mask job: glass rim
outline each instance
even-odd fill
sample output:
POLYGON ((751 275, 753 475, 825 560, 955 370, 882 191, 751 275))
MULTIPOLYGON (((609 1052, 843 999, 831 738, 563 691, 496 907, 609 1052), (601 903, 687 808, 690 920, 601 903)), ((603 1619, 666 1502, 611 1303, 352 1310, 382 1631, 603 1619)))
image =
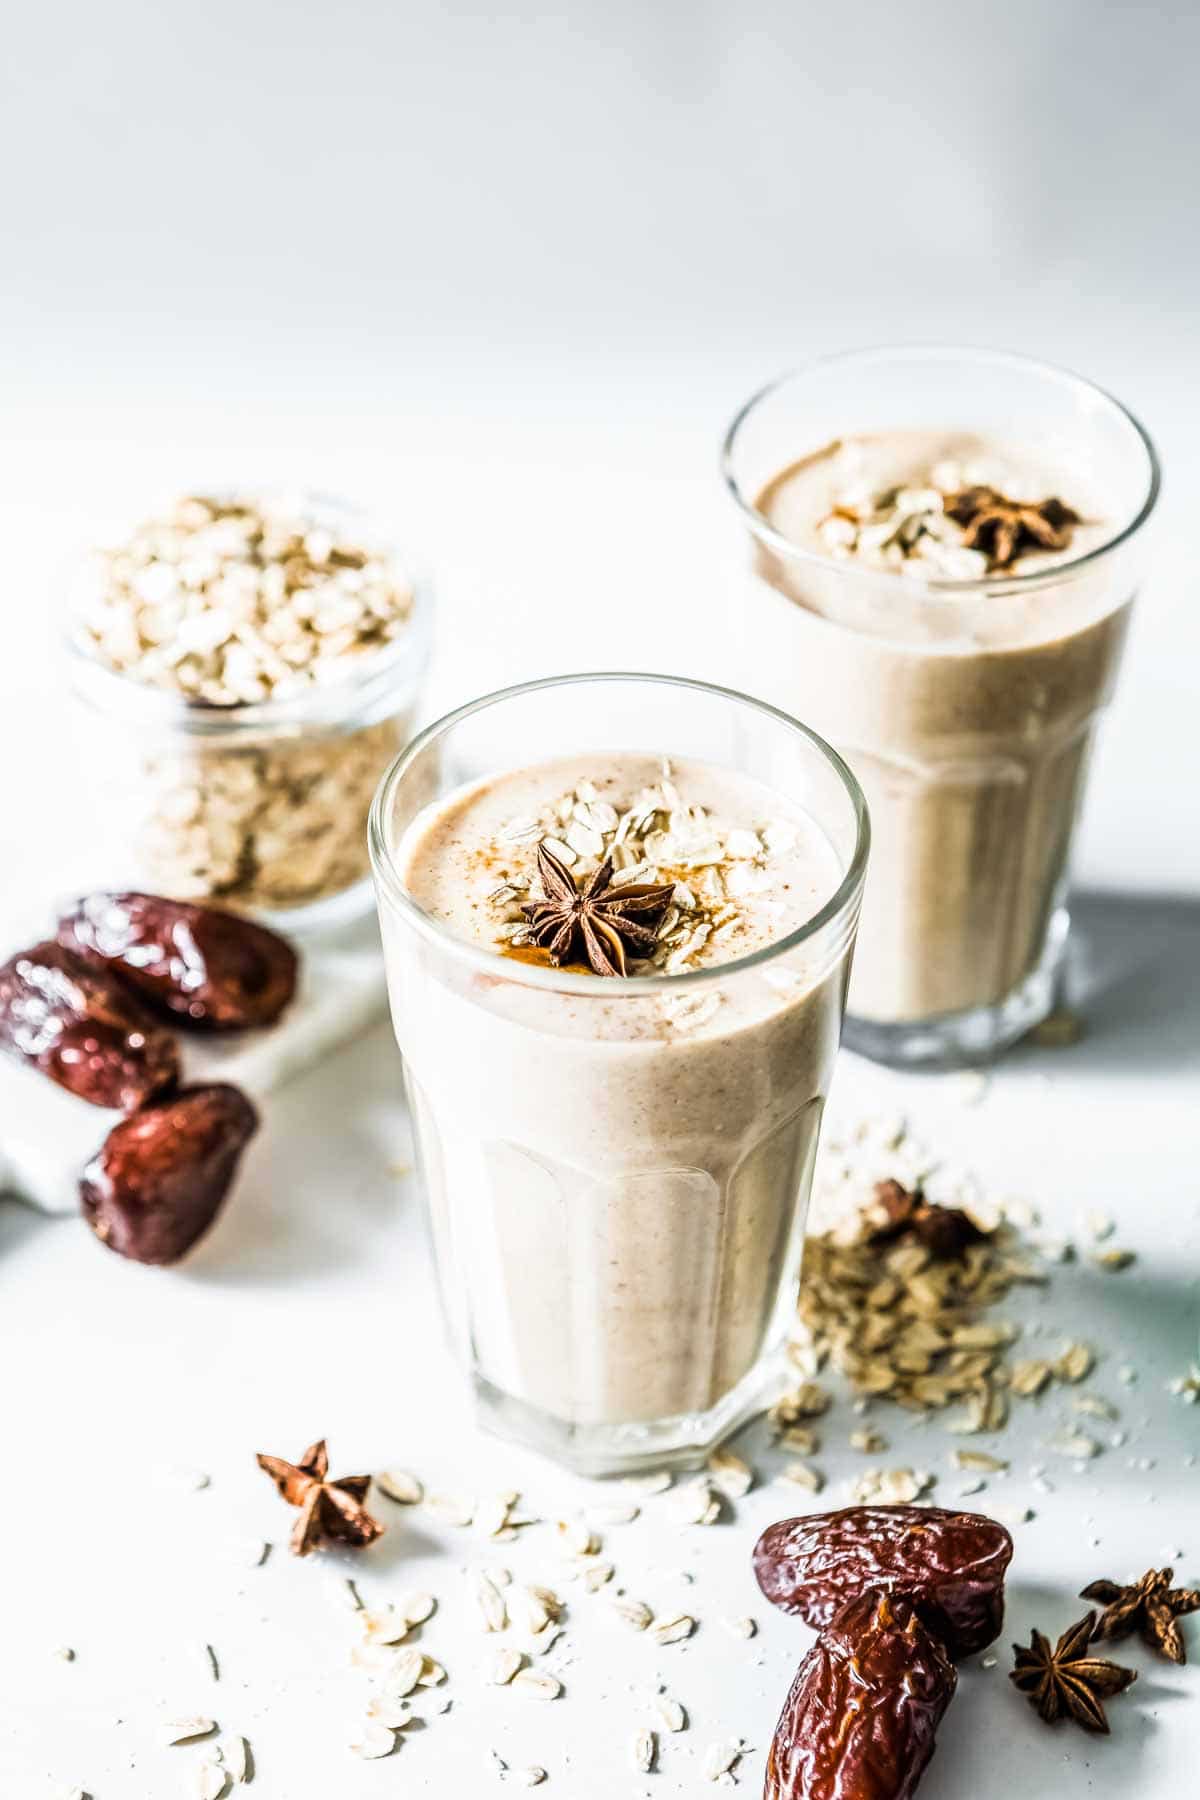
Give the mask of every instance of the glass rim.
POLYGON ((847 762, 817 733, 775 706, 742 692, 690 677, 618 670, 573 673, 539 678, 507 686, 463 704, 425 727, 391 762, 376 789, 368 819, 368 849, 377 884, 407 923, 445 951, 493 976, 502 967, 517 984, 588 998, 620 998, 680 991, 725 980, 772 961, 810 939, 847 912, 862 889, 870 846, 870 821, 864 794, 847 762), (597 976, 505 960, 501 952, 461 938, 413 899, 402 882, 387 837, 387 817, 396 788, 420 753, 463 721, 507 701, 550 689, 617 682, 642 683, 688 690, 733 702, 785 726, 815 749, 839 781, 851 804, 855 825, 855 851, 833 895, 794 931, 747 955, 708 967, 681 973, 632 976, 598 984, 597 976))
POLYGON ((948 600, 1035 591, 1111 555, 1143 527, 1156 507, 1161 488, 1161 466, 1153 440, 1134 413, 1107 390, 1073 370, 1020 353, 967 346, 915 343, 895 345, 884 344, 826 354, 784 371, 755 390, 734 415, 721 441, 720 470, 723 482, 756 537, 789 560, 857 581, 879 583, 893 590, 899 581, 904 591, 948 600), (762 404, 791 384, 818 371, 844 364, 880 362, 885 360, 958 362, 1007 367, 1046 377, 1059 386, 1100 401, 1130 429, 1146 457, 1147 485, 1143 500, 1133 517, 1114 535, 1098 545, 1046 568, 998 577, 986 575, 961 579, 935 578, 917 580, 898 570, 864 568, 801 546, 774 528, 744 490, 732 466, 743 429, 762 404))

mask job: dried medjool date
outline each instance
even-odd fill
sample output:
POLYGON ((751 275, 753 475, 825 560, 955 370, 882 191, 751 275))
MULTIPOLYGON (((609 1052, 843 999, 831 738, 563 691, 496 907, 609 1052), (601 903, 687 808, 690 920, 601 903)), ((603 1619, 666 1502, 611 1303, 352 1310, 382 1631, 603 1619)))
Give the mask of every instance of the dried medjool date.
POLYGON ((957 1673, 942 1647, 904 1597, 865 1592, 842 1608, 802 1661, 785 1702, 769 1752, 763 1800, 910 1800, 934 1751, 937 1729, 956 1688, 957 1673))
POLYGON ((292 999, 295 990, 298 962, 293 948, 275 933, 234 913, 137 892, 100 892, 83 898, 57 922, 58 941, 91 962, 114 969, 152 1005, 170 1014, 177 1022, 215 1029, 237 1029, 274 1024, 292 999))
POLYGON ((175 1040, 113 973, 90 964, 69 948, 49 939, 13 956, 0 969, 0 1044, 66 1089, 94 1105, 131 1111, 176 1084, 180 1073, 175 1040))
POLYGON ((956 1660, 978 1652, 998 1636, 1003 1622, 1005 1573, 1014 1551, 1011 1536, 1002 1525, 982 1515, 911 1505, 853 1507, 781 1521, 766 1529, 755 1547, 753 1562, 760 1589, 772 1603, 818 1629, 826 1626, 845 1603, 869 1589, 911 1597, 923 1620, 956 1660))
POLYGON ((240 1090, 226 1083, 188 1088, 131 1116, 116 1125, 80 1179, 82 1213, 100 1240, 120 1255, 145 1263, 166 1264, 177 1261, 213 1223, 230 1188, 241 1154, 259 1124, 256 1110, 240 1090))

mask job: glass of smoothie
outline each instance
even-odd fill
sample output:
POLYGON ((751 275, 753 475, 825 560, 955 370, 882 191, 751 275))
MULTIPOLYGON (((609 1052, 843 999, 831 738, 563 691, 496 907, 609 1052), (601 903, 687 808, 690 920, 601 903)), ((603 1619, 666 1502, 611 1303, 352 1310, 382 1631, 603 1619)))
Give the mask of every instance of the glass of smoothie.
POLYGON ((724 475, 748 532, 750 579, 739 591, 739 619, 765 694, 812 723, 848 760, 868 797, 874 844, 849 1000, 846 1042, 884 1062, 949 1065, 989 1057, 1035 1026, 1053 1006, 1068 924, 1065 902, 1069 854, 1097 721, 1113 691, 1160 479, 1154 450, 1143 428, 1116 400, 1077 376, 1017 357, 966 350, 908 348, 849 353, 817 363, 762 390, 737 414, 724 443, 724 475))
POLYGON ((393 763, 376 796, 369 832, 396 1033, 403 1053, 445 1320, 487 1426, 591 1474, 697 1460, 771 1395, 791 1314, 815 1148, 839 1036, 868 849, 868 824, 859 785, 836 753, 805 727, 761 702, 695 682, 648 675, 581 675, 517 686, 468 705, 428 729, 393 763))

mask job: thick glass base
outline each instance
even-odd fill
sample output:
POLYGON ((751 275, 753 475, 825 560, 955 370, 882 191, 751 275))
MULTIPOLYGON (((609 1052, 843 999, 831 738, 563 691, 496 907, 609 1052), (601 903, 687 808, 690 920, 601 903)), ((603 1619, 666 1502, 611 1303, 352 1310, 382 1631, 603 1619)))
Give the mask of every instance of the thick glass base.
POLYGON ((843 1041, 848 1048, 877 1062, 901 1068, 953 1069, 990 1061, 1044 1020, 1055 1007, 1069 927, 1069 912, 1061 905, 1052 914, 1041 959, 1023 982, 1000 1001, 990 1005, 916 1021, 883 1022, 858 1018, 851 1011, 844 1022, 843 1041))
POLYGON ((782 1347, 764 1355, 738 1386, 708 1411, 660 1420, 627 1424, 574 1424, 541 1411, 493 1386, 476 1370, 473 1379, 477 1418, 482 1427, 496 1436, 539 1452, 581 1475, 594 1477, 624 1475, 664 1468, 683 1469, 701 1467, 710 1453, 739 1427, 778 1398, 788 1384, 787 1364, 782 1347))

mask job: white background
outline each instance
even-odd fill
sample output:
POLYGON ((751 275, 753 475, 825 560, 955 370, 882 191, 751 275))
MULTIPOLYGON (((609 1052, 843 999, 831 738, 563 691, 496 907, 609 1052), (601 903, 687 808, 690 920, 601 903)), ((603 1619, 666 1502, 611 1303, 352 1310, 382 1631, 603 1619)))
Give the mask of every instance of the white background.
MULTIPOLYGON (((734 536, 714 472, 719 431, 743 395, 778 368, 822 351, 891 338, 988 342, 1070 363, 1120 394, 1156 435, 1168 473, 1155 559, 1085 817, 1079 867, 1087 887, 1137 895, 1087 905, 1091 1037, 1065 1060, 1021 1053, 976 1112, 950 1107, 947 1129, 994 1180, 1032 1194, 1067 1227, 1081 1203, 1112 1209, 1144 1258, 1119 1289, 1070 1283, 1067 1322, 1113 1344, 1102 1387, 1121 1353, 1145 1364, 1142 1447, 1162 1471, 1147 1477, 1114 1454, 1039 1510, 1023 1541, 1013 1626, 1067 1624, 1075 1586, 1185 1548, 1200 1572, 1195 1484, 1181 1464, 1198 1422, 1160 1391, 1194 1347, 1197 958, 1196 710, 1200 620, 1196 589, 1196 12, 1182 5, 980 4, 857 7, 580 4, 491 17, 465 7, 76 4, 24 10, 8 31, 0 76, 3 626, 0 666, 0 923, 13 932, 86 867, 77 770, 63 748, 56 609, 65 567, 92 531, 190 483, 247 479, 321 486, 376 506, 435 572, 441 603, 434 708, 514 677, 576 666, 656 666, 762 686, 752 638, 726 610, 725 568, 734 536)), ((256 1739, 263 1796, 475 1791, 492 1717, 449 1626, 439 1648, 464 1671, 459 1727, 361 1771, 344 1754, 354 1708, 342 1674, 345 1627, 280 1554, 252 1580, 216 1572, 227 1535, 281 1533, 277 1505, 248 1466, 253 1449, 293 1450, 324 1428, 347 1466, 413 1460, 445 1485, 556 1480, 473 1442, 439 1349, 413 1188, 386 1173, 405 1148, 394 1056, 382 1032, 274 1107, 235 1207, 186 1274, 147 1273, 106 1260, 81 1232, 0 1204, 0 1351, 11 1478, 0 1506, 8 1550, 0 1790, 24 1800, 70 1778, 113 1800, 181 1792, 182 1758, 144 1750, 158 1712, 210 1707, 256 1739), (144 1476, 158 1461, 200 1463, 215 1475, 207 1494, 142 1503, 144 1476), (211 1635, 228 1663, 218 1696, 198 1695, 188 1645, 211 1635), (78 1664, 50 1663, 50 1645, 77 1640, 78 1664)), ((1144 1673, 1111 1744, 1042 1736, 1003 1688, 958 1702, 927 1796, 1182 1792, 1191 1778, 1197 1679, 1137 1657, 1144 1673)), ((553 1762, 551 1799, 701 1789, 691 1763, 638 1785, 624 1754, 633 1669, 621 1638, 565 1706, 517 1728, 514 1760, 553 1762)), ((685 1656, 698 1739, 738 1730, 764 1745, 798 1641, 782 1620, 765 1624, 761 1669, 712 1627, 685 1656)), ((731 1612, 751 1609, 742 1522, 695 1549, 731 1612)), ((458 1551, 421 1539, 420 1578, 451 1594, 458 1551)), ((633 1564, 673 1567, 683 1553, 648 1527, 633 1564)), ((407 1585, 410 1538, 395 1532, 378 1586, 407 1585)), ((845 1063, 849 1104, 898 1086, 845 1063)), ((906 1084, 905 1102, 937 1115, 946 1097, 929 1082, 906 1084)), ((747 1520, 779 1509, 765 1489, 747 1520)))

